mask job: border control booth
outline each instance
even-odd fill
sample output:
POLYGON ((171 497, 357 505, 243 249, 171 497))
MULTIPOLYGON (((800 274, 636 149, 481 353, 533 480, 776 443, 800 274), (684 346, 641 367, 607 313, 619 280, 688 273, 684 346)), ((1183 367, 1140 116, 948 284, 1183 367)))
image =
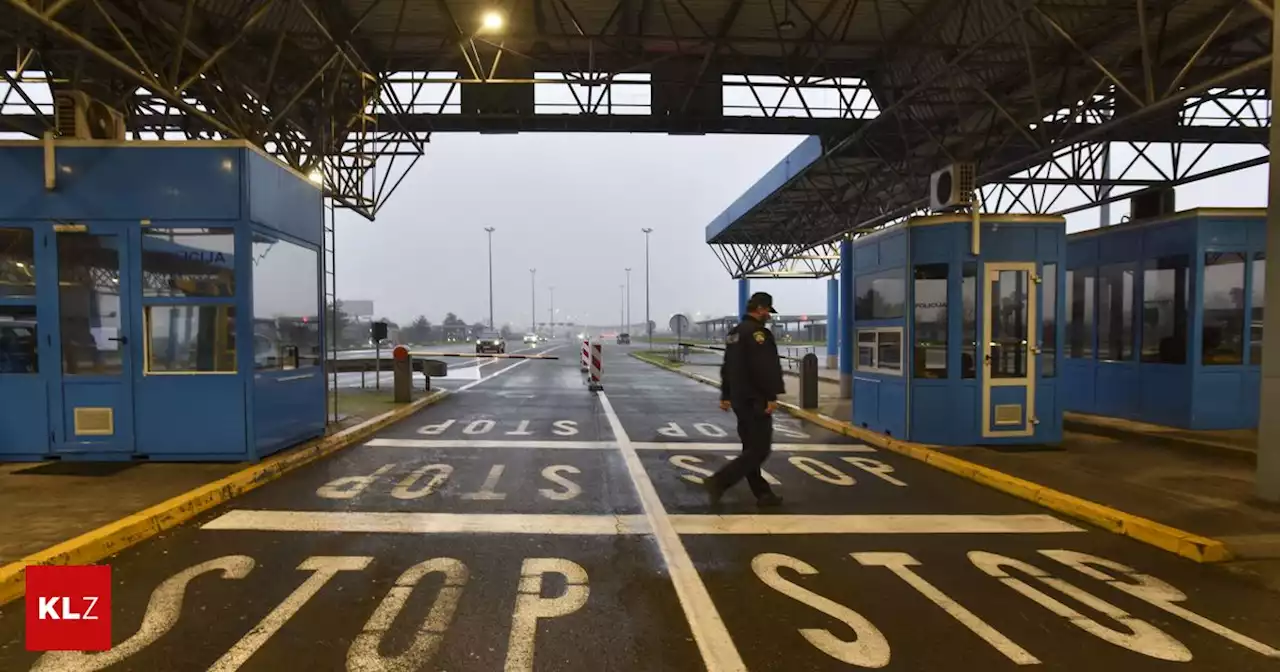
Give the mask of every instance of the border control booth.
POLYGON ((160 142, 67 141, 46 147, 41 141, 0 142, 0 179, 5 186, 0 201, 0 462, 53 459, 251 461, 325 432, 326 417, 320 251, 323 244, 322 193, 317 185, 245 143, 232 141, 160 142))
POLYGON ((946 445, 995 444, 1040 444, 1060 442, 1062 435, 1062 409, 1058 386, 1060 332, 1064 317, 1060 278, 1066 257, 1065 221, 1062 217, 984 214, 976 237, 971 214, 923 216, 852 240, 853 277, 853 424, 913 442, 946 445))
POLYGON ((1076 233, 1068 238, 1067 305, 1063 401, 1065 410, 1195 430, 1247 429, 1256 427, 1259 421, 1265 264, 1266 210, 1214 207, 1134 220, 1119 225, 1076 233))

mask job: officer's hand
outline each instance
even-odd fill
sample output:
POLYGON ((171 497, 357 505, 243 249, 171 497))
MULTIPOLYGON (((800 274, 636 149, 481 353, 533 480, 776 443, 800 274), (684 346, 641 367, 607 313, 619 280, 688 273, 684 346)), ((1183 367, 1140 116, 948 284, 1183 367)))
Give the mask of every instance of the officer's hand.
POLYGON ((728 400, 721 400, 719 404, 721 410, 726 412, 730 410, 731 406, 731 402, 728 400))
POLYGON ((765 413, 771 416, 777 409, 778 405, 776 401, 771 401, 767 403, 765 413))

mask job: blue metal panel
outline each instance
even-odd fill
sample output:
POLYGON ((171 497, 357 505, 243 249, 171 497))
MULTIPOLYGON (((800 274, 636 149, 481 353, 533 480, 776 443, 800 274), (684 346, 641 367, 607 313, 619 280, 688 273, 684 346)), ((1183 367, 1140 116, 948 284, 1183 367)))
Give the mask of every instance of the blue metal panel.
POLYGON ((1235 218, 1221 219, 1212 219, 1206 218, 1200 220, 1200 235, 1202 247, 1206 250, 1212 250, 1228 248, 1233 249, 1240 249, 1248 246, 1250 238, 1247 221, 1235 218))
POLYGON ((1099 265, 1137 260, 1142 256, 1142 229, 1119 228, 1114 230, 1113 234, 1099 236, 1098 263, 1099 265))
MULTIPOLYGON (((43 459, 49 452, 50 444, 48 403, 49 393, 48 384, 45 373, 31 374, 0 374, 0 461, 43 459)), ((51 364, 41 362, 47 368, 51 364)))
POLYGON ((804 140, 738 198, 724 211, 713 219, 705 228, 706 242, 711 243, 719 235, 727 230, 753 208, 763 202, 798 175, 822 155, 821 139, 817 136, 810 136, 804 140))
POLYGON ((881 431, 882 427, 880 421, 880 395, 879 388, 883 382, 878 378, 859 374, 854 376, 852 388, 853 404, 852 422, 857 426, 874 431, 881 431))
POLYGON ((1063 429, 1063 415, 1059 399, 1057 379, 1041 377, 1037 382, 1035 403, 1036 417, 1039 422, 1036 426, 1033 441, 1038 443, 1055 444, 1061 442, 1063 429))
POLYGON ((867 242, 855 243, 853 251, 853 265, 859 274, 866 272, 871 272, 879 268, 880 264, 879 248, 877 240, 873 239, 867 242))
POLYGON ((834 277, 827 280, 827 291, 828 295, 827 308, 827 352, 829 357, 838 352, 840 340, 839 334, 841 322, 839 317, 840 311, 839 279, 834 277))
POLYGON ((1106 415, 1125 418, 1135 418, 1139 416, 1142 385, 1138 365, 1134 362, 1097 361, 1095 367, 1095 402, 1098 409, 1105 409, 1106 415))
POLYGON ((323 246, 323 216, 322 195, 319 187, 275 162, 251 150, 245 150, 247 169, 246 184, 248 215, 250 220, 294 237, 318 247, 323 246))
POLYGON ((904 228, 897 232, 885 236, 879 240, 879 266, 884 267, 902 266, 906 264, 907 250, 908 230, 904 228))
POLYGON ((1139 411, 1132 419, 1168 426, 1185 426, 1191 414, 1191 402, 1192 366, 1186 365, 1143 363, 1140 370, 1141 404, 1139 411))
MULTIPOLYGON (((1193 254, 1195 246, 1196 224, 1193 220, 1180 220, 1166 224, 1146 227, 1142 228, 1143 238, 1141 256, 1144 260, 1179 254, 1193 254)), ((1105 238, 1105 235, 1098 238, 1105 238)))
POLYGON ((879 404, 879 427, 875 429, 893 437, 903 438, 907 437, 907 385, 904 378, 896 377, 883 377, 877 391, 880 395, 879 404))
POLYGON ((1090 414, 1099 414, 1099 409, 1096 397, 1096 363, 1094 359, 1063 357, 1060 377, 1062 381, 1062 406, 1064 410, 1090 414))
POLYGON ((236 146, 194 147, 172 144, 137 143, 114 146, 60 146, 56 149, 57 185, 53 192, 43 188, 43 150, 38 144, 0 147, 0 183, 5 184, 5 198, 0 199, 0 219, 129 220, 233 220, 239 217, 240 154, 246 150, 236 146))
POLYGON ((980 251, 983 262, 1006 262, 1033 261, 1036 253, 1037 245, 1037 228, 1047 225, 1009 224, 989 221, 984 218, 981 232, 980 251))
POLYGON ((254 428, 257 455, 262 457, 299 442, 322 435, 325 428, 325 381, 321 367, 313 367, 304 369, 258 373, 255 377, 254 404, 254 428))
POLYGON ((224 459, 243 460, 247 451, 246 441, 243 384, 238 374, 213 374, 209 375, 146 375, 137 389, 137 451, 154 459, 171 460, 195 455, 220 456, 224 459))
POLYGON ((1259 397, 1258 378, 1245 366, 1214 366, 1210 367, 1198 367, 1193 376, 1195 390, 1189 428, 1201 430, 1220 430, 1245 428, 1256 425, 1256 412, 1259 397), (1248 425, 1250 417, 1255 418, 1255 425, 1248 425), (1246 410, 1248 406, 1255 410, 1246 410))
POLYGON ((1098 249, 1100 238, 1096 236, 1081 238, 1068 238, 1067 249, 1067 268, 1070 270, 1087 267, 1096 266, 1098 258, 1098 249))
POLYGON ((910 228, 912 266, 930 263, 950 263, 956 258, 955 231, 958 226, 951 224, 938 225, 922 227, 914 227, 910 228))
POLYGON ((853 369, 853 361, 854 341, 853 329, 854 267, 852 241, 846 239, 841 241, 839 249, 840 263, 840 308, 839 313, 840 335, 839 366, 842 377, 852 375, 853 369))
POLYGON ((977 442, 977 437, 968 431, 978 411, 956 403, 958 386, 949 380, 913 379, 910 382, 911 397, 910 410, 911 418, 909 440, 920 443, 948 445, 963 445, 977 442), (967 412, 972 414, 967 418, 963 415, 967 412))

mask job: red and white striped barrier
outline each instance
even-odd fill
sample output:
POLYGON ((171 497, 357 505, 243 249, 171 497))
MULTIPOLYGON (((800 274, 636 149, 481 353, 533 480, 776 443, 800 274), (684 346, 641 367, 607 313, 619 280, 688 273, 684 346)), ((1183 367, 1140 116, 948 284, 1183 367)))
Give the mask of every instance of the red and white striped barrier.
POLYGON ((594 391, 599 391, 603 390, 602 381, 602 344, 596 343, 591 345, 591 352, 589 382, 589 390, 594 391))
POLYGON ((590 340, 584 340, 582 344, 581 355, 581 362, 580 371, 583 373, 588 373, 590 368, 591 350, 590 340))

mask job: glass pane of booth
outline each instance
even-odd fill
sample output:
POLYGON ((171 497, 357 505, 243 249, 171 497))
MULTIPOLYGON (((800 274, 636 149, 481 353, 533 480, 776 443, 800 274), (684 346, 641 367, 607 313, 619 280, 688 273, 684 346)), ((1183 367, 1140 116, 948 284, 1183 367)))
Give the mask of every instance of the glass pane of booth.
POLYGON ((1265 253, 1256 253, 1252 266, 1251 316, 1250 335, 1250 364, 1257 365, 1262 364, 1263 332, 1263 310, 1265 306, 1265 253))
POLYGON ((876 332, 868 330, 866 331, 859 331, 857 335, 857 367, 863 369, 870 369, 875 367, 876 346, 877 342, 876 332))
POLYGON ((1098 360, 1127 361, 1133 359, 1133 307, 1135 288, 1135 269, 1132 263, 1104 265, 1099 270, 1098 328, 1098 360))
POLYGON ((147 373, 231 373, 236 371, 235 344, 235 310, 233 305, 152 305, 146 307, 147 373))
POLYGON ((1027 370, 1028 335, 1028 274, 1024 271, 1000 271, 992 283, 990 314, 991 320, 990 350, 992 378, 1025 378, 1027 370))
POLYGON ((301 367, 319 366, 321 362, 319 307, 319 258, 316 250, 255 233, 253 244, 254 349, 256 369, 291 369, 301 367))
POLYGON ((1057 315, 1056 311, 1057 297, 1057 283, 1058 275, 1056 264, 1044 264, 1042 268, 1040 313, 1042 317, 1041 322, 1041 354, 1039 358, 1041 377, 1054 377, 1056 373, 1057 331, 1057 315))
POLYGON ((900 371, 902 367, 902 334, 900 330, 880 330, 878 336, 876 363, 876 367, 881 370, 892 371, 900 371))
POLYGON ((63 372, 68 375, 117 375, 123 372, 123 356, 120 335, 123 319, 121 313, 120 290, 119 237, 112 235, 92 235, 84 233, 58 233, 57 243, 60 325, 62 346, 63 372))
POLYGON ((1205 255, 1203 304, 1202 361, 1203 365, 1238 365, 1243 362, 1245 312, 1244 287, 1246 254, 1237 252, 1210 252, 1205 255))
POLYGON ((1186 255, 1174 255, 1146 261, 1144 273, 1143 293, 1142 362, 1180 364, 1186 364, 1188 320, 1191 292, 1190 258, 1186 255))
POLYGON ((962 319, 961 368, 962 378, 975 378, 976 374, 977 348, 977 325, 976 304, 977 294, 976 283, 977 265, 972 262, 965 262, 962 267, 962 319))
POLYGON ((905 302, 905 286, 903 268, 860 276, 855 279, 855 303, 854 312, 856 320, 889 319, 901 318, 904 314, 905 302))
POLYGON ((38 351, 38 329, 35 306, 0 306, 0 374, 16 374, 39 373, 38 351))
POLYGON ((914 376, 918 378, 931 378, 938 379, 947 377, 948 341, 947 303, 949 264, 928 264, 915 266, 914 289, 914 376))
POLYGON ((27 228, 0 228, 0 298, 23 299, 34 299, 36 290, 35 269, 34 261, 35 243, 34 231, 27 228))
POLYGON ((144 297, 234 297, 235 284, 234 263, 234 231, 229 228, 210 228, 206 229, 144 229, 142 240, 142 262, 144 297))
POLYGON ((1094 314, 1095 282, 1094 269, 1077 269, 1067 271, 1066 298, 1068 313, 1067 333, 1068 345, 1067 357, 1075 358, 1092 358, 1094 353, 1094 314))

